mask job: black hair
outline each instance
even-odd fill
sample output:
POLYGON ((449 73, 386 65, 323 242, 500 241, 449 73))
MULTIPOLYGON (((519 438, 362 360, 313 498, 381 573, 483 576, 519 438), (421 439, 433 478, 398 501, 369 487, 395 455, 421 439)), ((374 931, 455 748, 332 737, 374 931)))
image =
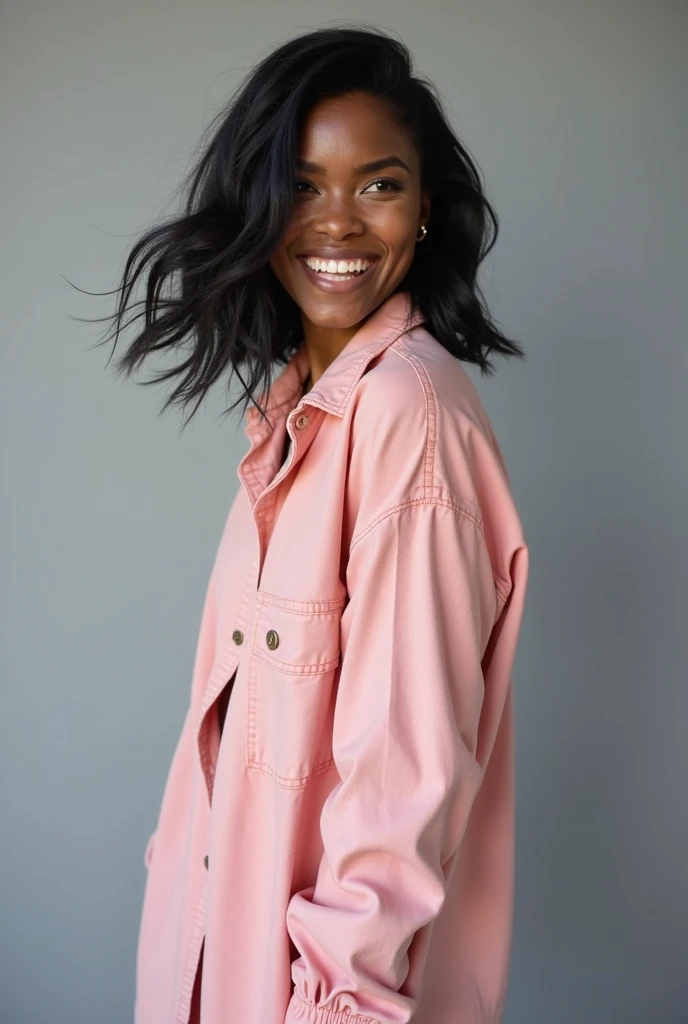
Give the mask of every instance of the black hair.
POLYGON ((417 246, 411 266, 395 291, 406 290, 430 333, 458 359, 478 365, 484 375, 493 373, 492 354, 524 356, 520 345, 501 334, 490 317, 476 280, 479 265, 495 244, 498 228, 497 216, 483 191, 477 166, 451 128, 436 85, 413 72, 412 56, 406 46, 377 27, 320 27, 282 43, 254 67, 228 105, 210 123, 201 156, 183 182, 184 212, 142 233, 126 256, 115 313, 95 320, 113 319, 115 346, 136 280, 147 270, 146 294, 137 304, 143 308, 125 326, 144 316, 144 325, 115 366, 128 375, 152 352, 185 345, 187 358, 143 384, 182 376, 162 407, 196 401, 191 416, 228 366, 245 388, 226 413, 243 401, 245 407, 271 385, 273 362, 285 364, 303 339, 300 309, 275 276, 268 262, 291 220, 299 129, 306 115, 320 99, 362 91, 380 98, 410 134, 420 158, 421 186, 432 193, 427 237, 417 246))

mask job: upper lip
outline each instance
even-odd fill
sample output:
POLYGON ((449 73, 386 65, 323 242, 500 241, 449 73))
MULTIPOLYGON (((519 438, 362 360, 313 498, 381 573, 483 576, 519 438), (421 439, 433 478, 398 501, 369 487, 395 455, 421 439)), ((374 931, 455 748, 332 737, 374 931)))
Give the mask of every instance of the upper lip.
POLYGON ((315 247, 297 254, 299 258, 302 258, 310 256, 323 259, 332 260, 350 260, 363 259, 374 260, 379 258, 378 254, 360 249, 340 249, 329 247, 315 247))

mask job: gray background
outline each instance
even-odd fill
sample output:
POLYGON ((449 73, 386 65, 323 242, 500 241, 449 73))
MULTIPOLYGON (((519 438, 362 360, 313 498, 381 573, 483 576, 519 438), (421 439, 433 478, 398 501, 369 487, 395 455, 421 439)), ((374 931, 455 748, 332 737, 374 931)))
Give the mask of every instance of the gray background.
POLYGON ((501 220, 501 235, 481 278, 487 299, 505 331, 525 343, 529 359, 503 363, 490 381, 473 373, 502 444, 531 550, 531 582, 515 674, 518 736, 518 875, 512 977, 505 1024, 688 1022, 687 602, 686 597, 688 500, 685 299, 687 259, 686 7, 678 2, 383 2, 252 4, 5 0, 0 17, 1 431, 0 752, 0 1020, 5 1024, 121 1024, 132 1017, 136 939, 144 880, 142 858, 187 702, 204 589, 246 446, 238 418, 221 419, 226 396, 220 387, 182 435, 180 412, 158 416, 165 390, 116 379, 97 340, 104 328, 68 319, 110 313, 113 299, 81 296, 60 275, 91 292, 114 288, 125 250, 143 229, 163 214, 208 121, 253 63, 283 39, 319 24, 357 18, 398 32, 446 98, 455 127, 478 161, 501 220))

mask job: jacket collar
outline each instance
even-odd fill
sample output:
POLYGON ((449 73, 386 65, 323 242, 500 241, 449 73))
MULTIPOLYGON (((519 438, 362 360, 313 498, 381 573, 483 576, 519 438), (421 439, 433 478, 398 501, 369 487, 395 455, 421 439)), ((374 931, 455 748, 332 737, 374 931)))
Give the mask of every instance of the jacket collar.
MULTIPOLYGON (((422 314, 416 310, 411 316, 411 299, 408 292, 402 291, 391 295, 377 307, 330 364, 302 401, 339 416, 343 416, 356 385, 370 361, 405 332, 423 322, 422 314)), ((272 422, 293 408, 293 401, 300 391, 310 369, 305 339, 294 353, 270 387, 267 405, 265 391, 258 397, 272 422)), ((243 432, 252 440, 270 432, 270 425, 260 418, 260 413, 256 406, 250 406, 246 411, 246 424, 243 432)))

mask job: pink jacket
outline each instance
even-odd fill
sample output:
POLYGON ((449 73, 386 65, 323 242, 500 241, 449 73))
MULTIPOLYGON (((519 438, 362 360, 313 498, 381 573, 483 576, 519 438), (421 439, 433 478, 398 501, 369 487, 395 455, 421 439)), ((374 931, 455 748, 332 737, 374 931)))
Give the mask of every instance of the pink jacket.
POLYGON ((269 389, 269 425, 250 407, 245 428, 251 447, 238 466, 239 486, 223 531, 207 589, 186 716, 166 782, 156 829, 146 847, 147 878, 138 944, 135 1024, 187 1024, 202 942, 201 1022, 207 1024, 490 1024, 500 1021, 507 982, 512 920, 514 811, 512 669, 524 605, 529 555, 500 451, 479 396, 463 366, 430 335, 417 314, 407 326, 408 295, 400 291, 382 302, 303 398, 299 391, 309 369, 303 344, 269 389), (236 676, 221 737, 215 702, 236 668, 236 676), (293 442, 286 462, 281 466, 286 430, 293 442))

